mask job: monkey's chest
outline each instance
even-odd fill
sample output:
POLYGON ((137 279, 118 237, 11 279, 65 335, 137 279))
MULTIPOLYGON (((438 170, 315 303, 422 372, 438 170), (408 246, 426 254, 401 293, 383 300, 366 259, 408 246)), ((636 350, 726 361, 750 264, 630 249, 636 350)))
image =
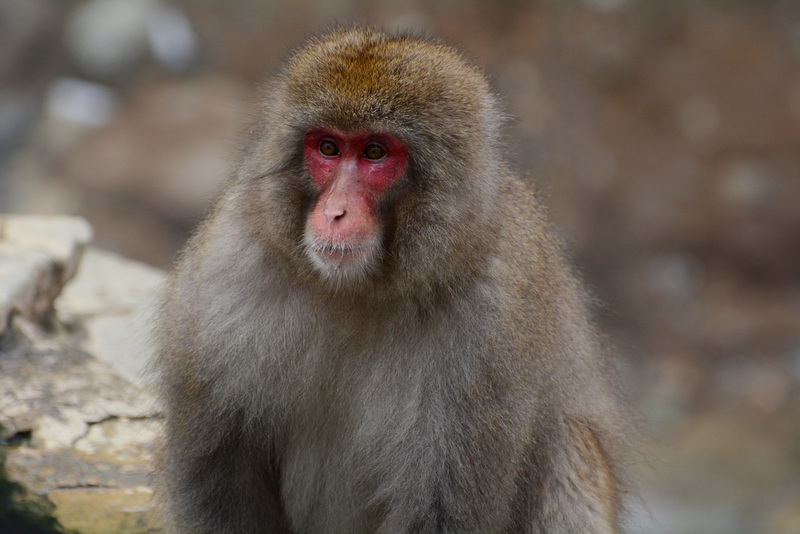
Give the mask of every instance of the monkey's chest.
POLYGON ((288 515, 307 531, 348 531, 373 530, 383 519, 391 497, 409 492, 410 486, 423 485, 421 481, 415 482, 423 460, 420 445, 424 439, 415 427, 416 414, 412 407, 400 407, 409 401, 389 394, 380 399, 367 392, 361 391, 361 403, 374 405, 368 408, 333 406, 314 414, 310 414, 288 435, 281 464, 281 495, 288 515), (306 521, 319 521, 313 525, 306 521))
POLYGON ((300 531, 348 531, 373 530, 390 516, 391 503, 402 497, 412 499, 427 489, 426 478, 437 461, 433 453, 438 432, 430 422, 431 394, 422 395, 423 370, 398 369, 397 363, 382 364, 373 362, 370 366, 355 370, 339 368, 337 375, 316 383, 298 399, 294 415, 280 447, 281 498, 287 514, 300 531))
MULTIPOLYGON (((281 499, 288 516, 299 531, 401 531, 404 527, 394 512, 435 505, 437 481, 455 477, 467 487, 493 487, 492 474, 479 476, 472 468, 476 463, 474 443, 478 435, 486 435, 491 422, 476 413, 468 422, 454 415, 475 404, 473 397, 475 381, 479 375, 475 361, 479 356, 468 348, 488 346, 478 341, 483 331, 455 321, 436 328, 416 327, 412 333, 379 321, 359 328, 362 335, 341 339, 327 331, 326 342, 309 347, 296 357, 304 364, 285 369, 303 368, 304 374, 292 374, 291 395, 277 442, 281 499)), ((478 503, 463 503, 465 509, 476 508, 478 503)), ((492 435, 503 439, 496 431, 492 435)))

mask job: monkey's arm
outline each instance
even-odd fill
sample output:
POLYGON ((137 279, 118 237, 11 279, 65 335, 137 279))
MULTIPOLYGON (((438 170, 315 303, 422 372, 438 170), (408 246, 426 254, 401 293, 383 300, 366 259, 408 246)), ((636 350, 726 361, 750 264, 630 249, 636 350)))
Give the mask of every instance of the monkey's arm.
POLYGON ((564 420, 560 426, 566 437, 561 444, 560 450, 553 450, 550 462, 551 471, 542 482, 538 511, 529 530, 538 533, 569 533, 573 532, 602 533, 616 532, 619 506, 618 483, 612 471, 599 439, 592 429, 578 421, 564 420))
POLYGON ((168 515, 171 519, 170 532, 190 534, 231 534, 243 532, 244 524, 253 533, 288 532, 287 521, 283 512, 277 487, 277 474, 263 442, 255 446, 246 425, 239 416, 213 408, 208 401, 197 400, 192 414, 167 412, 167 417, 174 419, 168 426, 168 436, 161 456, 162 484, 168 515))

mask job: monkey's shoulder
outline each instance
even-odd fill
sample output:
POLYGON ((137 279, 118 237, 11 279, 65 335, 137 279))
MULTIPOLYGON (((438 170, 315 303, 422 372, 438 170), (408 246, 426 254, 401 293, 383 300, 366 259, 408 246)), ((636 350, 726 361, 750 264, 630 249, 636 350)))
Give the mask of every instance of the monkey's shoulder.
POLYGON ((508 266, 508 272, 511 279, 501 283, 517 283, 530 288, 565 290, 562 286, 573 278, 566 258, 564 241, 550 221, 548 210, 540 200, 535 189, 514 175, 509 175, 498 183, 492 224, 496 228, 494 256, 508 266))

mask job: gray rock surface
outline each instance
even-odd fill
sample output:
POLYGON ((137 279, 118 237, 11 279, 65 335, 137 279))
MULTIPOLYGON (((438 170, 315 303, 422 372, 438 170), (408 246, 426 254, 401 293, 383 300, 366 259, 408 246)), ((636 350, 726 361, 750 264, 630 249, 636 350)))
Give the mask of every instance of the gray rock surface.
POLYGON ((131 261, 114 254, 90 247, 86 252, 80 271, 73 281, 66 287, 55 305, 59 319, 67 325, 73 325, 84 330, 85 336, 78 342, 81 348, 112 367, 118 373, 130 381, 141 385, 150 353, 147 337, 159 289, 164 280, 164 271, 139 263, 131 261))
POLYGON ((146 324, 164 275, 161 271, 91 248, 80 258, 92 231, 82 219, 0 217, 4 223, 0 249, 0 311, 9 325, 0 339, 0 439, 0 454, 8 480, 0 480, 46 500, 51 517, 64 529, 81 533, 157 532, 160 528, 153 506, 150 478, 154 445, 159 425, 158 410, 141 377, 151 353, 147 343, 146 324), (63 285, 75 275, 74 280, 62 291, 63 285))
POLYGON ((91 239, 92 231, 88 223, 81 218, 69 217, 0 215, 0 336, 5 332, 11 317, 15 313, 32 320, 41 320, 45 313, 51 309, 54 301, 65 284, 75 275, 83 250, 91 239))

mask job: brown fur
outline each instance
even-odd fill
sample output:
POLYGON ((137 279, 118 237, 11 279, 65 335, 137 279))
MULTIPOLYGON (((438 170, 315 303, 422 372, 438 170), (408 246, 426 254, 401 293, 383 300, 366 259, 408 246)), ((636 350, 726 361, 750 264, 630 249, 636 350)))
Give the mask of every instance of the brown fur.
POLYGON ((226 193, 182 254, 164 302, 155 367, 166 415, 165 445, 160 466, 163 498, 172 530, 189 533, 326 532, 608 532, 617 529, 620 469, 629 430, 586 315, 584 299, 532 194, 508 170, 498 142, 503 117, 482 73, 451 48, 434 41, 358 28, 336 30, 299 48, 267 90, 226 193), (390 133, 409 146, 407 171, 379 201, 384 251, 377 266, 356 279, 339 278, 316 271, 303 250, 303 228, 315 194, 302 162, 302 136, 319 126, 390 133))

